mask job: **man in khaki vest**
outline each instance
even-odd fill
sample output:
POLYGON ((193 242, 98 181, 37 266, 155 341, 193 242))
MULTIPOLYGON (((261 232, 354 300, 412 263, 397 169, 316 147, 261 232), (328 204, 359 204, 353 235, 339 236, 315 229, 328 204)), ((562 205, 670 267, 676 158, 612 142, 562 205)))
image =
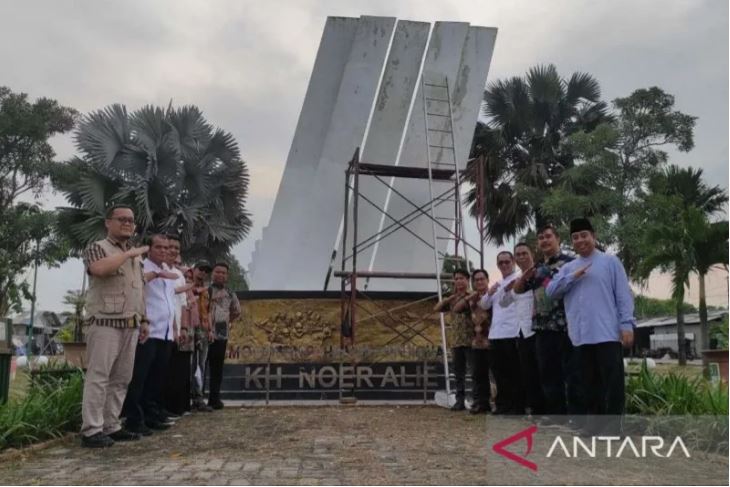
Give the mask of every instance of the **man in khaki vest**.
POLYGON ((89 288, 87 294, 87 311, 89 322, 87 334, 87 369, 83 393, 81 434, 83 447, 97 448, 111 446, 116 441, 126 441, 139 439, 139 435, 129 432, 122 428, 119 417, 132 374, 136 346, 138 341, 144 342, 149 334, 145 317, 144 282, 142 263, 140 256, 148 250, 147 246, 132 248, 129 243, 135 228, 133 210, 126 206, 114 206, 107 211, 105 223, 108 237, 91 244, 83 253, 84 263, 89 276, 89 288))

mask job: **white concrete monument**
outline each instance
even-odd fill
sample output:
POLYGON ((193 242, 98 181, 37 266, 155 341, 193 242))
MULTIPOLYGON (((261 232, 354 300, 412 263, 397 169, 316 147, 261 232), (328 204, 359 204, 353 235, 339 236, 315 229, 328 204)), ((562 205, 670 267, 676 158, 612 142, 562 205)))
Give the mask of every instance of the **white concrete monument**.
MULTIPOLYGON (((298 123, 269 223, 255 247, 249 269, 251 290, 322 290, 343 217, 346 168, 356 147, 361 147, 361 160, 373 163, 423 167, 427 166, 423 106, 420 90, 420 77, 448 80, 453 109, 455 150, 460 169, 465 167, 493 50, 497 30, 455 22, 426 23, 364 16, 360 18, 331 17, 327 20, 298 123)), ((406 232, 396 232, 358 255, 358 268, 406 272, 433 272, 433 249, 414 243, 414 237, 406 232)), ((378 182, 361 178, 361 192, 396 219, 414 208, 378 182)), ((376 209, 362 205, 359 214, 359 240, 369 237, 388 223, 376 209)), ((369 290, 435 290, 435 281, 393 280, 371 280, 369 290)), ((394 188, 419 205, 429 200, 424 181, 397 180, 394 188)), ((407 226, 427 240, 432 240, 430 219, 419 217, 407 226)), ((339 279, 331 278, 328 289, 339 289, 339 279)), ((438 210, 443 214, 454 214, 445 204, 438 210)), ((432 152, 432 161, 450 156, 432 152)), ((437 194, 446 188, 434 185, 437 194)), ((335 265, 339 269, 339 255, 335 265)))

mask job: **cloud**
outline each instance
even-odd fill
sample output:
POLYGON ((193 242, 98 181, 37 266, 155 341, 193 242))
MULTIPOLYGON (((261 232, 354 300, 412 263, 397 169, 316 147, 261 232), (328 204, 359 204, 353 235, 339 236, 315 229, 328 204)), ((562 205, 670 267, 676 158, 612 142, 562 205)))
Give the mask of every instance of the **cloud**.
MULTIPOLYGON (((119 101, 134 109, 146 104, 197 104, 211 122, 235 134, 252 176, 248 207, 255 221, 250 237, 234 249, 242 263, 247 264, 255 240, 268 220, 299 115, 326 16, 382 15, 422 21, 451 20, 499 28, 489 80, 523 74, 530 66, 553 61, 562 75, 585 70, 600 80, 605 100, 627 95, 636 88, 658 85, 676 96, 678 109, 699 117, 695 136, 696 148, 688 154, 671 153, 673 162, 703 167, 708 180, 726 187, 728 176, 728 3, 714 0, 585 2, 581 0, 529 1, 457 1, 425 2, 418 0, 350 2, 331 0, 252 1, 56 2, 50 0, 37 2, 3 2, 0 7, 0 83, 33 96, 50 96, 85 113, 119 101)), ((39 306, 58 309, 66 287, 79 287, 81 275, 79 262, 40 273, 39 306), (79 275, 77 286, 57 278, 67 271, 79 275)), ((65 136, 53 140, 59 159, 74 154, 71 137, 65 136)), ((49 195, 43 199, 48 207, 63 203, 59 196, 49 195)))

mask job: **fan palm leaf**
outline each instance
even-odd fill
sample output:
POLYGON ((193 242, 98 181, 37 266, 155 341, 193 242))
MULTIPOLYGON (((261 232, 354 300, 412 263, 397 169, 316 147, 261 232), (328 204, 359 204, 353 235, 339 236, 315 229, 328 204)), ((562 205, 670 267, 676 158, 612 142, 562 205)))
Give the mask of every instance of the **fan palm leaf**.
POLYGON ((111 204, 128 204, 134 208, 139 235, 144 236, 156 232, 175 233, 181 236, 184 257, 217 259, 228 254, 233 246, 247 235, 252 222, 245 208, 249 179, 245 162, 241 160, 238 145, 231 134, 209 124, 198 107, 165 108, 146 106, 130 114, 122 105, 114 105, 86 116, 76 135, 76 143, 80 156, 70 161, 53 179, 72 207, 62 209, 67 235, 78 250, 104 233, 104 213, 111 204))

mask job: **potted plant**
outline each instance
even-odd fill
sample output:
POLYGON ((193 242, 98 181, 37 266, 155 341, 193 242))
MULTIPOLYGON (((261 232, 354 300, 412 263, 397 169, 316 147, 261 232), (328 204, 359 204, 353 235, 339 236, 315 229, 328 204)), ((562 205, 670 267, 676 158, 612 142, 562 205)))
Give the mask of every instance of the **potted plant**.
POLYGON ((723 382, 728 383, 728 316, 726 315, 722 322, 713 326, 710 332, 710 350, 702 350, 703 364, 709 376, 710 370, 711 364, 717 364, 720 376, 723 382))

